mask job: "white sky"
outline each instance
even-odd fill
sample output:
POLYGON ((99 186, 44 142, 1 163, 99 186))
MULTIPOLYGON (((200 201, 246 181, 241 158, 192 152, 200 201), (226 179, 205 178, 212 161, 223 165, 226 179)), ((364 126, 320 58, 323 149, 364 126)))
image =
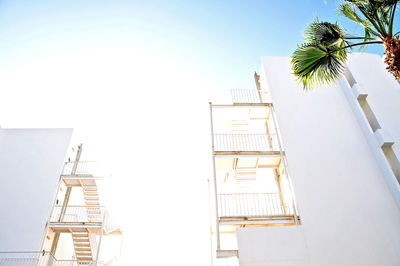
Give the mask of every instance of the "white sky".
POLYGON ((123 265, 209 265, 210 261, 207 179, 211 177, 211 162, 208 102, 211 98, 218 99, 225 93, 229 100, 229 91, 220 92, 194 71, 170 57, 144 49, 134 49, 130 46, 106 44, 102 46, 46 53, 0 71, 0 87, 2 94, 0 101, 0 126, 5 128, 20 127, 71 127, 75 129, 72 144, 84 143, 84 159, 95 160, 112 168, 113 180, 107 195, 103 195, 112 214, 120 223, 124 233, 122 259, 123 265))
MULTIPOLYGON (((252 80, 252 73, 242 73, 247 77, 227 79, 232 73, 233 66, 229 67, 221 55, 218 59, 197 54, 191 45, 179 46, 179 38, 190 34, 197 36, 193 30, 169 27, 171 32, 154 31, 151 21, 143 25, 140 21, 140 9, 120 19, 115 13, 112 19, 104 19, 102 15, 110 13, 105 9, 97 10, 98 16, 91 12, 89 7, 78 9, 55 7, 48 3, 39 5, 32 11, 30 6, 9 2, 0 9, 1 18, 0 85, 0 126, 5 128, 44 127, 74 128, 72 146, 84 143, 83 159, 94 160, 110 168, 113 176, 106 193, 99 196, 104 200, 111 214, 121 225, 123 236, 122 265, 210 265, 209 215, 207 179, 212 177, 212 169, 208 102, 229 102, 230 97, 228 88, 238 80, 252 80)), ((209 47, 215 47, 214 43, 208 42, 209 47)), ((154 15, 154 19, 160 19, 161 15, 154 15)), ((249 87, 242 89, 253 88, 253 84, 249 82, 249 87)))

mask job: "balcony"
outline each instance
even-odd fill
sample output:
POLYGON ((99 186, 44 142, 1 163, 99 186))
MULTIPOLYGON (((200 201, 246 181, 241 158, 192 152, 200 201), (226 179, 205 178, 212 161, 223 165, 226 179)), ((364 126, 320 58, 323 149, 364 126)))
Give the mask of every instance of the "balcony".
POLYGON ((79 161, 75 170, 74 174, 73 175, 74 166, 75 162, 66 162, 64 163, 64 167, 62 172, 62 176, 92 176, 93 173, 96 167, 96 162, 92 161, 79 161))
POLYGON ((66 260, 58 260, 49 252, 45 252, 0 252, 0 266, 83 266, 106 266, 108 265, 102 262, 88 261, 66 260))
POLYGON ((81 187, 90 186, 96 186, 96 180, 103 179, 103 174, 98 175, 96 162, 90 161, 78 161, 77 165, 75 170, 74 167, 75 162, 65 162, 61 177, 64 183, 68 187, 76 187, 83 186, 81 187))
POLYGON ((231 90, 232 103, 237 104, 246 104, 265 103, 270 103, 269 98, 267 93, 263 91, 253 90, 234 89, 236 90, 231 90))
POLYGON ((50 226, 53 230, 60 231, 65 231, 69 232, 69 228, 79 227, 88 228, 100 228, 103 224, 106 213, 103 206, 68 206, 64 208, 61 206, 55 206, 51 214, 50 219, 50 226))
POLYGON ((276 134, 269 134, 271 135, 261 133, 259 134, 255 133, 251 134, 232 133, 234 134, 214 134, 214 151, 218 153, 232 153, 236 154, 243 153, 257 154, 259 153, 276 154, 280 154, 279 142, 276 134))
POLYGON ((289 205, 282 202, 279 193, 231 193, 227 194, 217 194, 218 206, 218 216, 221 223, 225 222, 229 224, 245 224, 252 223, 251 220, 267 219, 274 220, 278 219, 289 220, 293 218, 295 214, 293 208, 289 205))
POLYGON ((107 266, 107 264, 100 262, 90 261, 86 261, 68 260, 54 260, 52 264, 49 264, 49 266, 107 266))

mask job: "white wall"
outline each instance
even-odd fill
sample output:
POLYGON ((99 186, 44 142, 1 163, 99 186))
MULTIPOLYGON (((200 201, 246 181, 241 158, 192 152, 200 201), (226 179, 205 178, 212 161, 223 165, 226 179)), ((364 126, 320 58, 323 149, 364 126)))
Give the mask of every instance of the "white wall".
POLYGON ((58 179, 62 169, 63 163, 72 133, 72 129, 6 129, 0 128, 0 251, 37 251, 40 247, 40 242, 56 190, 58 179))
MULTIPOLYGON (((372 151, 366 140, 355 116, 339 84, 323 87, 310 92, 303 92, 290 73, 290 59, 283 57, 263 57, 261 74, 270 91, 275 108, 288 161, 289 170, 293 183, 302 222, 301 230, 276 234, 283 229, 271 227, 240 229, 238 233, 239 239, 239 253, 241 266, 254 265, 304 265, 304 260, 310 262, 306 265, 352 265, 400 265, 400 213, 394 201, 372 151), (283 249, 287 249, 287 254, 296 254, 290 264, 285 263, 285 258, 278 259, 271 263, 267 261, 266 253, 270 246, 274 246, 275 241, 283 249), (302 250, 306 246, 302 256, 297 256, 298 249, 302 250), (285 245, 281 243, 297 243, 294 245, 285 245), (264 248, 254 250, 257 245, 264 248)), ((374 79, 375 84, 379 84, 382 71, 374 71, 375 76, 360 70, 354 75, 359 82, 369 76, 369 80, 374 79)), ((394 96, 391 101, 399 103, 400 97, 394 96)), ((400 127, 399 123, 391 122, 396 128, 400 127)), ((399 86, 392 82, 386 86, 399 86)), ((358 67, 351 61, 354 70, 358 67)))
POLYGON ((388 131, 396 143, 397 149, 400 141, 400 122, 399 118, 400 110, 400 86, 394 78, 385 70, 386 66, 379 55, 354 53, 349 59, 347 64, 356 82, 362 85, 364 92, 368 94, 367 100, 377 119, 381 127, 388 131))

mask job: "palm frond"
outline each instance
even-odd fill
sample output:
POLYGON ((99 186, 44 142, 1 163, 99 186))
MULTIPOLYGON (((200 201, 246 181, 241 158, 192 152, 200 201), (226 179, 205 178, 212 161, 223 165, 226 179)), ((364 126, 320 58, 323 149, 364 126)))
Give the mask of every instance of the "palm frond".
POLYGON ((314 21, 307 26, 304 32, 305 38, 305 43, 318 43, 327 46, 339 42, 343 41, 344 32, 335 22, 335 24, 327 22, 321 22, 315 17, 314 21))
POLYGON ((302 84, 305 91, 319 86, 325 83, 330 84, 340 77, 344 69, 344 63, 348 57, 345 49, 338 49, 337 45, 325 46, 315 43, 299 45, 292 55, 291 59, 293 73, 296 77, 298 82, 302 84))

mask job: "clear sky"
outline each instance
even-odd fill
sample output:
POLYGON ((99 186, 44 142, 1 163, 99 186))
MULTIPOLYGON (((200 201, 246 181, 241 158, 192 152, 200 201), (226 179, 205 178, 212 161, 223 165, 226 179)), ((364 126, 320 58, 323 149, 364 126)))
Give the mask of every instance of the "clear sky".
MULTIPOLYGON (((209 80, 221 89, 236 88, 248 88, 252 86, 251 77, 252 71, 259 69, 261 55, 289 56, 302 39, 302 32, 306 24, 311 22, 316 15, 322 20, 333 22, 337 20, 351 33, 360 29, 344 19, 339 19, 336 8, 338 1, 327 0, 281 1, 179 1, 173 0, 165 1, 123 1, 119 0, 107 1, 12 1, 1 0, 0 5, 0 61, 2 68, 8 68, 12 65, 18 65, 29 59, 57 52, 67 52, 76 49, 110 46, 123 44, 134 49, 143 49, 172 57, 189 68, 198 71, 204 79, 209 80)), ((373 49, 370 51, 380 53, 382 49, 373 49)))
MULTIPOLYGON (((209 265, 209 217, 207 179, 211 177, 211 153, 208 102, 229 97, 229 88, 254 89, 253 72, 259 69, 262 55, 289 56, 301 40, 304 27, 317 15, 321 20, 336 21, 336 2, 319 0, 289 1, 104 1, 12 1, 0 0, 0 127, 74 127, 73 146, 84 142, 84 158, 112 166, 113 182, 109 187, 108 201, 112 215, 120 222, 124 232, 122 265, 209 265)), ((358 29, 350 24, 344 24, 349 31, 358 29)))

